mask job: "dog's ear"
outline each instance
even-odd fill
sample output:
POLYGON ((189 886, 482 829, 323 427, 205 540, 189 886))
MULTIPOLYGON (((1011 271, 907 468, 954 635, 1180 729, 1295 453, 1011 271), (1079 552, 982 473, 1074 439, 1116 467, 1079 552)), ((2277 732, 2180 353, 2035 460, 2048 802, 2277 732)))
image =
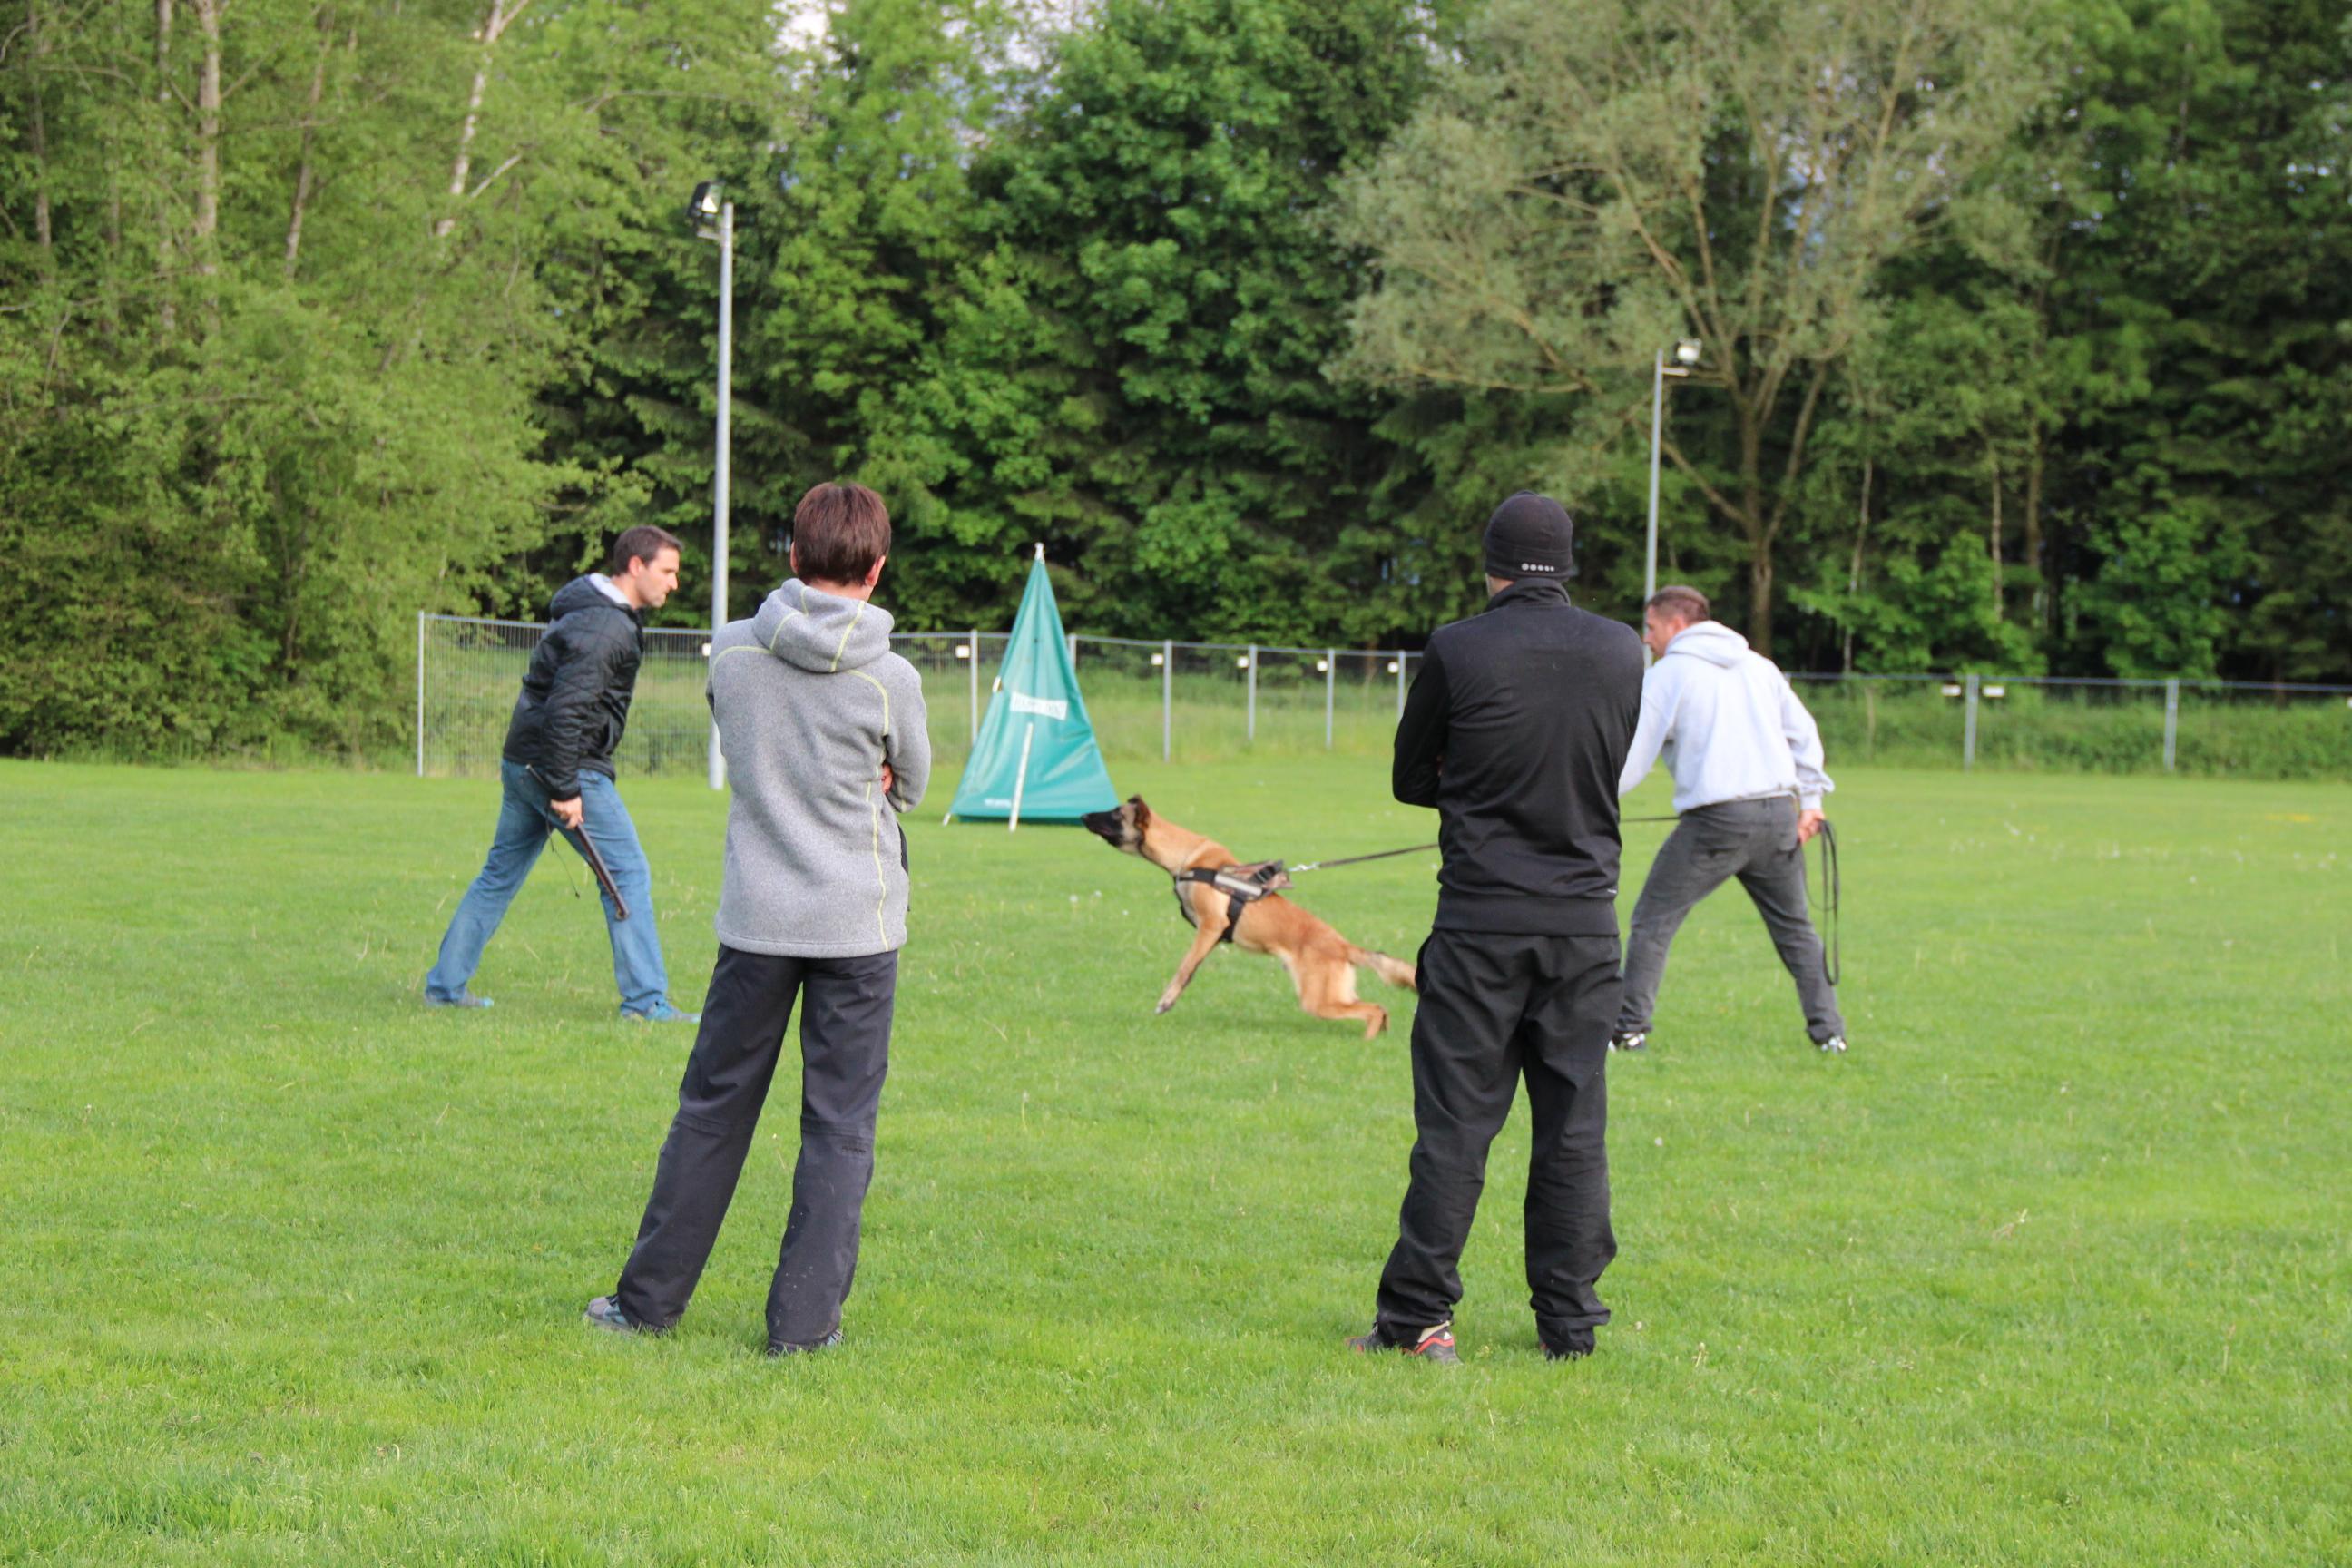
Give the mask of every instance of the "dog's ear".
POLYGON ((1134 826, 1139 829, 1144 827, 1151 819, 1150 810, 1139 795, 1130 797, 1129 804, 1134 806, 1134 826))

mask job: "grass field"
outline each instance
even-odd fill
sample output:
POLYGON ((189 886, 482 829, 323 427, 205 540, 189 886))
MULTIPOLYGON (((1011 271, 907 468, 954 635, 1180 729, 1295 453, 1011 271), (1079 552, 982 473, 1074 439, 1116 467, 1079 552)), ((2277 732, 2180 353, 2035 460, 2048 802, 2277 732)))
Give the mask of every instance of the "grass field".
MULTIPOLYGON (((1412 1131, 1403 1029, 1374 1043, 1297 1013, 1274 965, 1222 951, 1169 1017, 1150 1013, 1185 936, 1159 877, 1071 829, 937 826, 948 778, 911 836, 918 894, 861 1274, 837 1352, 768 1363, 759 1310, 784 1214, 795 1122, 772 1110, 717 1258, 681 1330, 655 1342, 591 1332, 577 1318, 625 1254, 689 1039, 615 1023, 603 933, 569 857, 544 860, 478 977, 489 1015, 426 1014, 415 988, 495 811, 485 782, 0 764, 21 851, 0 907, 0 1192, 15 1275, 0 1300, 0 1560, 90 1563, 2341 1563, 2352 1559, 2352 788, 1841 770, 1850 1056, 1812 1053, 1758 921, 1733 892, 1702 908, 1678 943, 1652 1050, 1610 1068, 1619 1260, 1602 1284, 1617 1315, 1591 1361, 1553 1366, 1538 1355, 1517 1259, 1525 1120, 1505 1133, 1466 1265, 1459 1370, 1347 1355, 1391 1236, 1412 1131)), ((1118 769, 1118 784, 1248 855, 1337 856, 1426 837, 1430 816, 1388 804, 1375 763, 1317 759, 1118 769)), ((677 994, 692 1005, 712 957, 721 805, 688 780, 624 784, 651 852, 677 994)), ((1410 954, 1433 906, 1428 866, 1410 858, 1329 873, 1301 896, 1359 942, 1410 954)), ((1664 829, 1637 827, 1628 847, 1637 875, 1664 829)))

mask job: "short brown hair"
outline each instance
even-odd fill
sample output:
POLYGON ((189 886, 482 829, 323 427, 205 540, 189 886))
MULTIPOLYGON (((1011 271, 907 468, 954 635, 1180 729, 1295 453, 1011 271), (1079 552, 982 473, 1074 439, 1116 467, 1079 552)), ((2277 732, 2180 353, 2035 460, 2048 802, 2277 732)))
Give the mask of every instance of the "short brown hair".
POLYGON ((1706 595, 1695 587, 1680 584, 1672 584, 1660 589, 1646 601, 1644 608, 1659 610, 1664 618, 1696 623, 1711 618, 1711 606, 1706 595))
POLYGON ((606 570, 608 575, 626 573, 633 559, 652 563, 663 548, 683 552, 678 538, 658 526, 643 524, 625 529, 614 541, 609 555, 606 570))
POLYGON ((881 498, 874 490, 856 483, 822 482, 806 490, 794 510, 792 545, 794 569, 803 579, 844 584, 861 583, 876 563, 888 554, 893 538, 889 518, 881 498))

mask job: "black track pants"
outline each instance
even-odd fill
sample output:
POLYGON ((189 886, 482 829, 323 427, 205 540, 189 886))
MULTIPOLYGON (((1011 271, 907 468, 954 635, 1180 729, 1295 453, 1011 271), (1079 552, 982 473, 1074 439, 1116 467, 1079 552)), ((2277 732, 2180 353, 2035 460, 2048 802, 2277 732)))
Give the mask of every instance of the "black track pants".
POLYGON ((801 1004, 801 1132, 791 1212, 766 1305, 770 1342, 814 1343, 836 1328, 856 1272, 863 1201, 872 1174, 876 1120, 887 1068, 897 966, 896 952, 843 960, 751 954, 722 945, 650 1197, 615 1295, 623 1310, 639 1324, 667 1328, 683 1313, 711 1251, 752 1140, 797 997, 801 1004))
POLYGON ((1420 951, 1420 996, 1412 1039, 1416 1138, 1398 1239, 1380 1283, 1377 1315, 1392 1337, 1409 1342, 1417 1331, 1449 1319, 1463 1292, 1457 1265, 1479 1202, 1489 1146, 1507 1119, 1520 1078, 1528 1082, 1533 1136, 1525 1211, 1527 1272, 1538 1332, 1549 1342, 1609 1320, 1595 1286, 1617 1249, 1611 1226, 1605 1141, 1607 1041, 1618 1002, 1619 944, 1615 936, 1533 936, 1437 930, 1420 951))

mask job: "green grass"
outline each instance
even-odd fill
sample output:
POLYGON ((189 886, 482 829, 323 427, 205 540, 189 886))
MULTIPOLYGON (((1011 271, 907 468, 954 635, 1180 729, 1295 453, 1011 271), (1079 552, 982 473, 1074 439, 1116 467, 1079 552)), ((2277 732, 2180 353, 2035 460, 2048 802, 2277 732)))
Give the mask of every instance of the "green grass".
MULTIPOLYGON (((761 1300, 785 1211, 793 1116, 772 1111, 697 1304, 673 1337, 635 1342, 584 1330, 580 1305, 610 1284, 633 1233, 688 1038, 616 1024, 603 933, 569 859, 542 863, 478 978, 492 1014, 425 1014, 415 988, 495 811, 487 783, 333 773, 242 774, 0 763, 20 844, 0 920, 0 1185, 14 1272, 0 1300, 0 1560, 98 1563, 2333 1563, 2352 1549, 2352 1184, 2347 1184, 2352 791, 2337 786, 1841 770, 1850 1057, 1813 1054, 1759 922, 1734 891, 1701 908, 1678 943, 1651 1052, 1611 1066, 1618 1259, 1601 1287, 1618 1314, 1592 1361, 1556 1367, 1538 1356, 1517 1257, 1526 1124, 1506 1131, 1467 1258, 1458 1371, 1347 1355, 1391 1236, 1412 1131, 1403 1031, 1374 1043, 1297 1013, 1274 964, 1221 951, 1169 1017, 1149 1011, 1185 939, 1160 877, 1071 829, 936 826, 949 777, 912 837, 918 894, 861 1274, 840 1351, 782 1364, 761 1359, 761 1300)), ((1337 856, 1415 840, 1430 817, 1386 803, 1376 763, 1316 757, 1117 770, 1118 783, 1249 856, 1337 856)), ((721 806, 688 780, 625 784, 651 853, 677 992, 691 1005, 712 957, 721 806)), ((1311 879, 1303 900, 1364 943, 1411 953, 1433 904, 1427 866, 1406 858, 1311 879)), ((1628 858, 1638 875, 1664 830, 1638 827, 1628 858)))

